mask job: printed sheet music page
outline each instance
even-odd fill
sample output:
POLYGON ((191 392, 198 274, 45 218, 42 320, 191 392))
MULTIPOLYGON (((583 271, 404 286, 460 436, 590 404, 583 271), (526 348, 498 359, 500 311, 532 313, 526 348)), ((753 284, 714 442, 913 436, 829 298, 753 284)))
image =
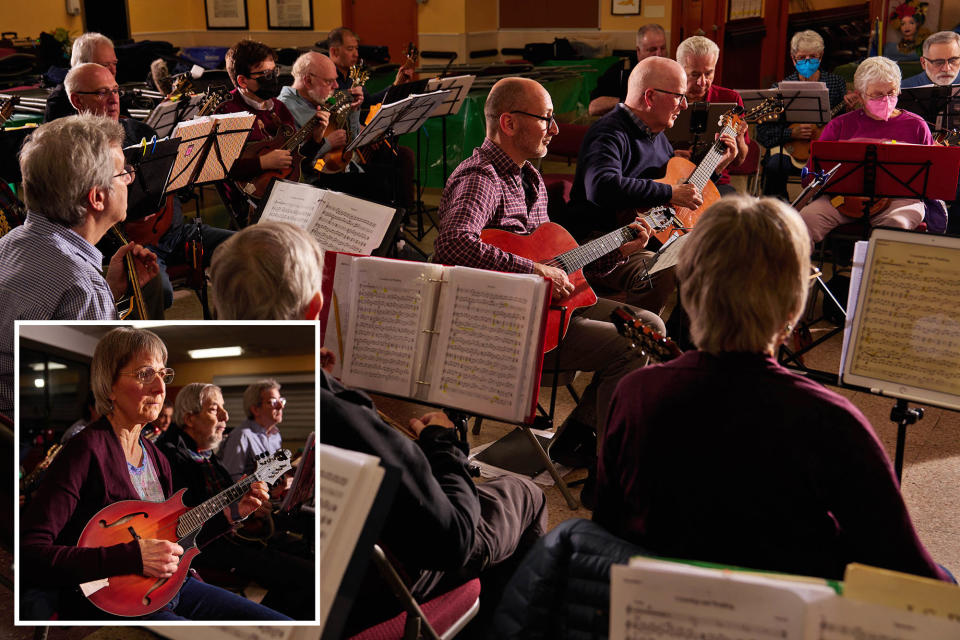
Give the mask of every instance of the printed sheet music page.
POLYGON ((916 399, 917 394, 932 404, 960 407, 960 302, 960 248, 886 239, 878 236, 867 264, 854 320, 854 331, 848 349, 844 380, 882 390, 889 395, 901 397, 897 389, 902 389, 904 397, 916 399))
POLYGON ((442 265, 375 258, 353 258, 349 300, 350 307, 343 367, 343 381, 347 385, 399 396, 424 398, 427 392, 418 390, 416 375, 421 369, 430 335, 423 330, 432 328, 438 284, 443 272, 442 265))
POLYGON ((546 282, 542 277, 523 274, 509 274, 462 267, 446 269, 438 309, 438 337, 431 352, 429 369, 432 380, 428 401, 509 421, 524 421, 530 413, 540 354, 539 334, 546 305, 546 282))

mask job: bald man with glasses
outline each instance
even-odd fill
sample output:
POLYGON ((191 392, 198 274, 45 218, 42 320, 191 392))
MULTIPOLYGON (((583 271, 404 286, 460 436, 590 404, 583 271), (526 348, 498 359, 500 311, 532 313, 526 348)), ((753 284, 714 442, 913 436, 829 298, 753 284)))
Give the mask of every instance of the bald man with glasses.
MULTIPOLYGON (((582 144, 565 224, 581 242, 600 236, 619 227, 627 218, 632 219, 636 211, 667 204, 696 209, 703 204, 702 193, 692 184, 667 184, 655 181, 664 176, 667 163, 674 155, 674 150, 664 132, 673 125, 679 113, 688 107, 686 73, 678 62, 663 57, 650 57, 639 62, 631 72, 626 100, 595 123, 587 133, 582 144)), ((627 303, 660 315, 674 286, 673 269, 666 269, 651 278, 646 277, 646 266, 654 255, 650 250, 641 250, 631 255, 625 263, 603 276, 588 273, 588 280, 597 290, 598 295, 627 292, 627 303)), ((737 146, 733 138, 726 134, 721 138, 728 149, 718 168, 719 172, 737 156, 737 146)))

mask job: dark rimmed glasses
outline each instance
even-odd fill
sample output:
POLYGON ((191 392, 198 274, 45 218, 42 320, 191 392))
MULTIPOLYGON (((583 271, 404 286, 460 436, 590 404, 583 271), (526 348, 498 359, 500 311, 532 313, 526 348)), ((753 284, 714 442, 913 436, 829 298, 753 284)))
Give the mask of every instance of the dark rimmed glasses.
POLYGON ((553 115, 542 116, 524 111, 520 110, 513 110, 508 113, 515 114, 520 114, 528 116, 545 122, 548 130, 556 125, 555 119, 553 115))

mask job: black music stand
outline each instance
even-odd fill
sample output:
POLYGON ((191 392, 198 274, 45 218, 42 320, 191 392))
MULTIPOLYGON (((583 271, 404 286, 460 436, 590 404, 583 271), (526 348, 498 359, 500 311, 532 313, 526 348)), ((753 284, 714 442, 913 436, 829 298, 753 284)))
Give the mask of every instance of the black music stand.
POLYGON ((123 148, 126 162, 136 168, 134 180, 128 187, 127 206, 127 221, 139 220, 154 213, 163 206, 166 188, 181 140, 177 138, 159 140, 155 137, 151 140, 123 148))
POLYGON ((179 122, 189 120, 197 115, 205 98, 201 93, 196 95, 188 96, 176 101, 165 100, 155 107, 146 119, 146 123, 153 128, 159 137, 166 137, 171 134, 179 122))
MULTIPOLYGON (((396 138, 400 135, 420 130, 426 121, 450 92, 441 90, 425 94, 411 94, 399 101, 384 105, 367 125, 345 149, 344 153, 384 140, 393 139, 392 145, 396 145, 396 138)), ((426 255, 412 243, 406 243, 403 237, 405 231, 400 227, 398 243, 403 242, 415 250, 426 260, 426 255)), ((396 181, 392 179, 393 204, 397 206, 396 181)))
POLYGON ((721 103, 695 102, 687 109, 681 111, 673 125, 665 131, 669 140, 675 149, 689 149, 693 157, 701 150, 703 145, 710 145, 714 143, 715 135, 721 132, 720 117, 739 105, 735 103, 721 103))
POLYGON ((948 129, 960 127, 960 85, 939 86, 938 85, 902 89, 898 102, 898 108, 920 115, 926 121, 931 124, 933 128, 948 129))

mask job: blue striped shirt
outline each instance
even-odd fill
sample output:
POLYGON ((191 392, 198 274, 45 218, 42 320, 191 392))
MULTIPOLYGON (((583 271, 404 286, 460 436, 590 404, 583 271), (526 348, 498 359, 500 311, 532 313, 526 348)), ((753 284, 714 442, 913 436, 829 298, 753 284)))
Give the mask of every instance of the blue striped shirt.
POLYGON ((12 415, 13 405, 13 374, 14 320, 111 320, 117 317, 113 295, 102 274, 103 254, 77 233, 39 214, 28 213, 25 224, 12 230, 0 239, 0 358, 0 411, 12 415))

